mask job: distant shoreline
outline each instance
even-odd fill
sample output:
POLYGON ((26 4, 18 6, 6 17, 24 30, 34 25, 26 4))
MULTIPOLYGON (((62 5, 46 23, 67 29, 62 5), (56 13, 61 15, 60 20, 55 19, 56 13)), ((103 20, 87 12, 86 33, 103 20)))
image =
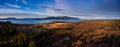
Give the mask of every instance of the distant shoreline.
MULTIPOLYGON (((81 20, 74 22, 69 21, 71 22, 68 21, 64 21, 60 20, 62 21, 58 20, 55 20, 47 22, 42 22, 38 23, 40 22, 36 23, 31 23, 33 24, 29 23, 24 23, 26 24, 22 23, 15 23, 8 20, 8 22, 7 20, 5 21, 0 20, 0 22, 7 22, 14 24, 27 25, 40 24, 48 23, 57 22, 62 22, 75 23, 81 22, 94 21, 112 21, 110 20, 115 21, 120 20, 120 19, 95 19, 93 20, 81 20)), ((15 21, 17 21, 16 19, 15 21)), ((24 19, 23 21, 25 21, 24 19)), ((18 22, 19 22, 19 21, 18 20, 18 22)), ((29 22, 29 21, 28 20, 28 22, 29 22)))

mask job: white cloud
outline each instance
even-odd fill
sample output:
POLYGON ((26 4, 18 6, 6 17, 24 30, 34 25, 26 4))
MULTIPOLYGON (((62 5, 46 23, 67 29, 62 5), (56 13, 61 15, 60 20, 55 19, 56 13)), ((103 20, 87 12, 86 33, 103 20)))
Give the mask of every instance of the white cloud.
POLYGON ((21 8, 21 6, 13 4, 5 3, 5 5, 16 8, 21 8))
POLYGON ((22 0, 22 4, 23 2, 26 6, 27 3, 26 0, 22 0))
POLYGON ((77 17, 81 19, 120 19, 120 16, 117 15, 120 15, 116 13, 116 14, 115 16, 112 12, 112 14, 108 13, 103 14, 97 13, 83 12, 79 12, 75 11, 77 12, 73 11, 57 11, 50 9, 48 9, 46 14, 52 16, 64 16, 77 17))
POLYGON ((70 8, 66 1, 68 0, 55 0, 56 6, 58 8, 65 9, 66 10, 70 10, 70 8))
POLYGON ((66 11, 58 11, 51 9, 47 9, 46 12, 47 15, 54 16, 68 16, 71 15, 64 12, 66 11))
POLYGON ((4 7, 2 6, 0 6, 0 7, 4 7))
POLYGON ((26 7, 27 10, 31 10, 31 8, 30 7, 26 7))
POLYGON ((16 2, 21 2, 26 5, 27 4, 26 0, 16 0, 16 2))
POLYGON ((0 8, 4 8, 6 6, 0 5, 0 8))
POLYGON ((0 18, 14 17, 19 18, 42 18, 50 16, 64 16, 77 17, 81 19, 120 19, 120 16, 116 17, 117 16, 110 16, 106 14, 107 15, 101 14, 87 13, 79 13, 81 12, 76 13, 73 11, 65 12, 67 11, 56 11, 52 9, 47 9, 47 12, 41 13, 37 12, 25 11, 21 10, 9 9, 0 8, 0 18))
POLYGON ((25 11, 21 10, 9 9, 0 8, 0 18, 15 17, 18 18, 38 18, 47 17, 47 15, 45 15, 42 13, 37 12, 25 11))

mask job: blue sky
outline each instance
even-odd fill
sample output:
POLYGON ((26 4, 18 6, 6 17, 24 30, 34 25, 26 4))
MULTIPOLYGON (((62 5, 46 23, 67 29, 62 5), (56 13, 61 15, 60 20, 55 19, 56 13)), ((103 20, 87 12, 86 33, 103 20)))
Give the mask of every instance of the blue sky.
POLYGON ((67 16, 74 17, 78 17, 82 19, 120 19, 120 0, 0 0, 0 18, 14 17, 19 18, 39 18, 51 16, 67 16))

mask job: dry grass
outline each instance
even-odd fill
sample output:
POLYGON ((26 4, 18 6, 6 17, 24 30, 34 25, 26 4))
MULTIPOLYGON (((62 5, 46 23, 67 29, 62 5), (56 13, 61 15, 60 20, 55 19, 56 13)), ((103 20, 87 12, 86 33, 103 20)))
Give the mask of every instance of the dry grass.
MULTIPOLYGON (((87 21, 75 23, 59 22, 45 23, 43 24, 29 25, 16 26, 18 31, 25 31, 26 34, 26 32, 28 33, 32 32, 36 33, 29 36, 27 37, 30 38, 30 41, 34 41, 35 44, 39 47, 120 47, 120 20, 94 20, 92 21, 87 21)), ((28 40, 29 42, 29 39, 28 40)))

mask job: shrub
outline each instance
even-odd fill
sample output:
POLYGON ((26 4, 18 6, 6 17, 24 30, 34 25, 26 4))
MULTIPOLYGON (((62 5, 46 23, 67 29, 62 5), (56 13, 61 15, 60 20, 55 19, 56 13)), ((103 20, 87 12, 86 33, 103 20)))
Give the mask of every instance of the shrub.
POLYGON ((36 47, 36 45, 34 41, 30 41, 28 45, 28 47, 36 47))
POLYGON ((14 41, 18 43, 19 45, 23 45, 26 41, 27 39, 27 35, 24 33, 20 32, 14 39, 14 41))

